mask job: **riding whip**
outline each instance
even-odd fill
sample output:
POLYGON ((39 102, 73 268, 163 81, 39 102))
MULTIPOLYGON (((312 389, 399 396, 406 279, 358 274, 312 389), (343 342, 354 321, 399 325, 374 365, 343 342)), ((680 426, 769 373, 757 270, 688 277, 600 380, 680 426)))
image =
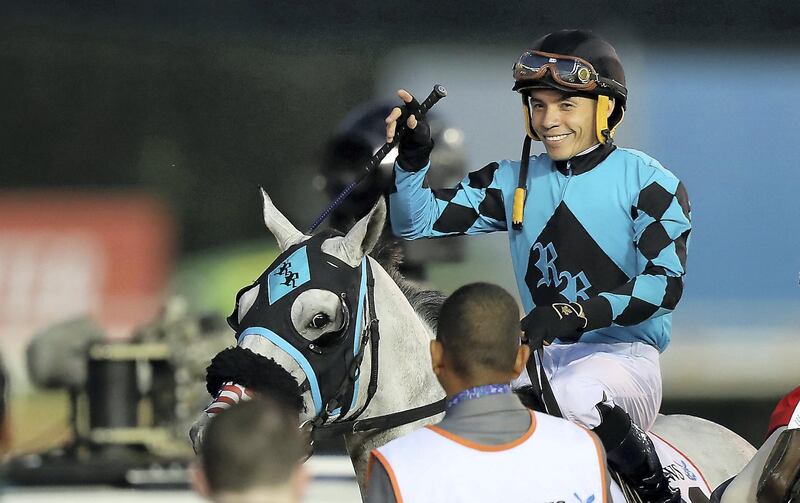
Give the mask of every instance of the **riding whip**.
MULTIPOLYGON (((362 182, 398 143, 407 131, 407 124, 404 122, 398 124, 395 135, 392 141, 386 143, 369 159, 360 175, 343 190, 317 218, 309 228, 307 234, 312 232, 328 217, 330 213, 340 205, 355 188, 358 184, 362 182)), ((408 110, 408 115, 413 115, 420 120, 439 100, 448 94, 444 86, 437 84, 423 102, 415 109, 407 107, 413 106, 414 101, 405 105, 408 110)))

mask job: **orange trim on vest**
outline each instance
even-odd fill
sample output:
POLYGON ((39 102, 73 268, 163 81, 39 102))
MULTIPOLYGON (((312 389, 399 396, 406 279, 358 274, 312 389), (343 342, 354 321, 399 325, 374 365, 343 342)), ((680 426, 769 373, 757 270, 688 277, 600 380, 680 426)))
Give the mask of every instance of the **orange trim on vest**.
POLYGON ((375 450, 371 451, 368 460, 366 477, 367 481, 370 478, 375 457, 375 450))
POLYGON ((598 463, 601 470, 601 485, 603 493, 603 503, 609 503, 608 499, 610 490, 607 480, 607 467, 605 461, 605 450, 600 442, 598 437, 587 429, 583 428, 592 440, 595 446, 598 458, 598 463))
POLYGON ((534 413, 530 410, 531 422, 529 429, 520 437, 512 442, 496 445, 487 445, 481 444, 471 441, 433 425, 425 426, 430 430, 448 439, 466 447, 480 451, 487 452, 495 452, 507 450, 518 446, 530 438, 533 434, 536 428, 536 419, 534 413))
POLYGON ((373 460, 376 459, 380 462, 389 477, 394 495, 397 503, 403 503, 403 500, 395 474, 386 458, 376 449, 371 452, 371 456, 368 464, 367 479, 369 479, 369 475, 371 471, 373 460))
POLYGON ((706 485, 706 487, 709 491, 713 491, 705 478, 703 474, 689 457, 680 450, 674 446, 674 445, 667 441, 662 437, 656 434, 649 430, 648 433, 653 435, 661 440, 684 457, 692 466, 695 470, 700 476, 706 485))

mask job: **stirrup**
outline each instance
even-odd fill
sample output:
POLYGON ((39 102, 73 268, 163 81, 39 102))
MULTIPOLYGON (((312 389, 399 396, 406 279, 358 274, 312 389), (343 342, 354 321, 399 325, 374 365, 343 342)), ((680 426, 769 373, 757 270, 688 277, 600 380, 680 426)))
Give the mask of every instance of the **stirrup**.
POLYGON ((617 483, 622 493, 626 503, 644 503, 639 495, 623 478, 616 470, 609 468, 609 473, 612 479, 617 483))
POLYGON ((683 503, 684 500, 680 497, 680 492, 676 489, 669 487, 670 491, 675 493, 670 497, 674 499, 659 499, 655 500, 649 499, 644 499, 634 486, 630 484, 616 471, 612 469, 609 469, 610 477, 616 482, 620 489, 626 503, 649 503, 655 501, 660 503, 665 501, 679 503, 683 503))

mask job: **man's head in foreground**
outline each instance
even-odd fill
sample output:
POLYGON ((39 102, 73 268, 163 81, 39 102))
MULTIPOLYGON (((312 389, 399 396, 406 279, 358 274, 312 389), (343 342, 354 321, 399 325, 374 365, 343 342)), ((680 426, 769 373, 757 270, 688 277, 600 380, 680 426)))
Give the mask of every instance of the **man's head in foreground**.
POLYGON ((214 417, 207 427, 199 454, 199 469, 196 473, 195 487, 200 494, 217 502, 290 502, 299 501, 305 480, 301 465, 307 454, 309 441, 300 430, 296 412, 265 398, 256 398, 248 401, 243 401, 214 417))
POLYGON ((431 342, 431 353, 434 372, 449 396, 471 387, 487 384, 507 383, 517 377, 524 368, 529 355, 529 346, 520 343, 520 321, 519 308, 515 299, 501 287, 486 283, 473 283, 460 288, 445 301, 439 318, 436 340, 431 342))

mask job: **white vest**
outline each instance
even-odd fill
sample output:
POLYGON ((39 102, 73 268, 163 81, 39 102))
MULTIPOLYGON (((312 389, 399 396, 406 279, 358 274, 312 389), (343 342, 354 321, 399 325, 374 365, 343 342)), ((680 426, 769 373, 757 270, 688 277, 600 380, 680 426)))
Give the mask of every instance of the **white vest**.
POLYGON ((605 503, 606 472, 603 460, 603 449, 599 442, 583 428, 564 420, 533 412, 531 428, 516 441, 500 445, 485 445, 477 444, 434 426, 429 426, 397 439, 373 451, 373 462, 380 462, 389 476, 397 503, 489 502, 576 503, 605 503))

